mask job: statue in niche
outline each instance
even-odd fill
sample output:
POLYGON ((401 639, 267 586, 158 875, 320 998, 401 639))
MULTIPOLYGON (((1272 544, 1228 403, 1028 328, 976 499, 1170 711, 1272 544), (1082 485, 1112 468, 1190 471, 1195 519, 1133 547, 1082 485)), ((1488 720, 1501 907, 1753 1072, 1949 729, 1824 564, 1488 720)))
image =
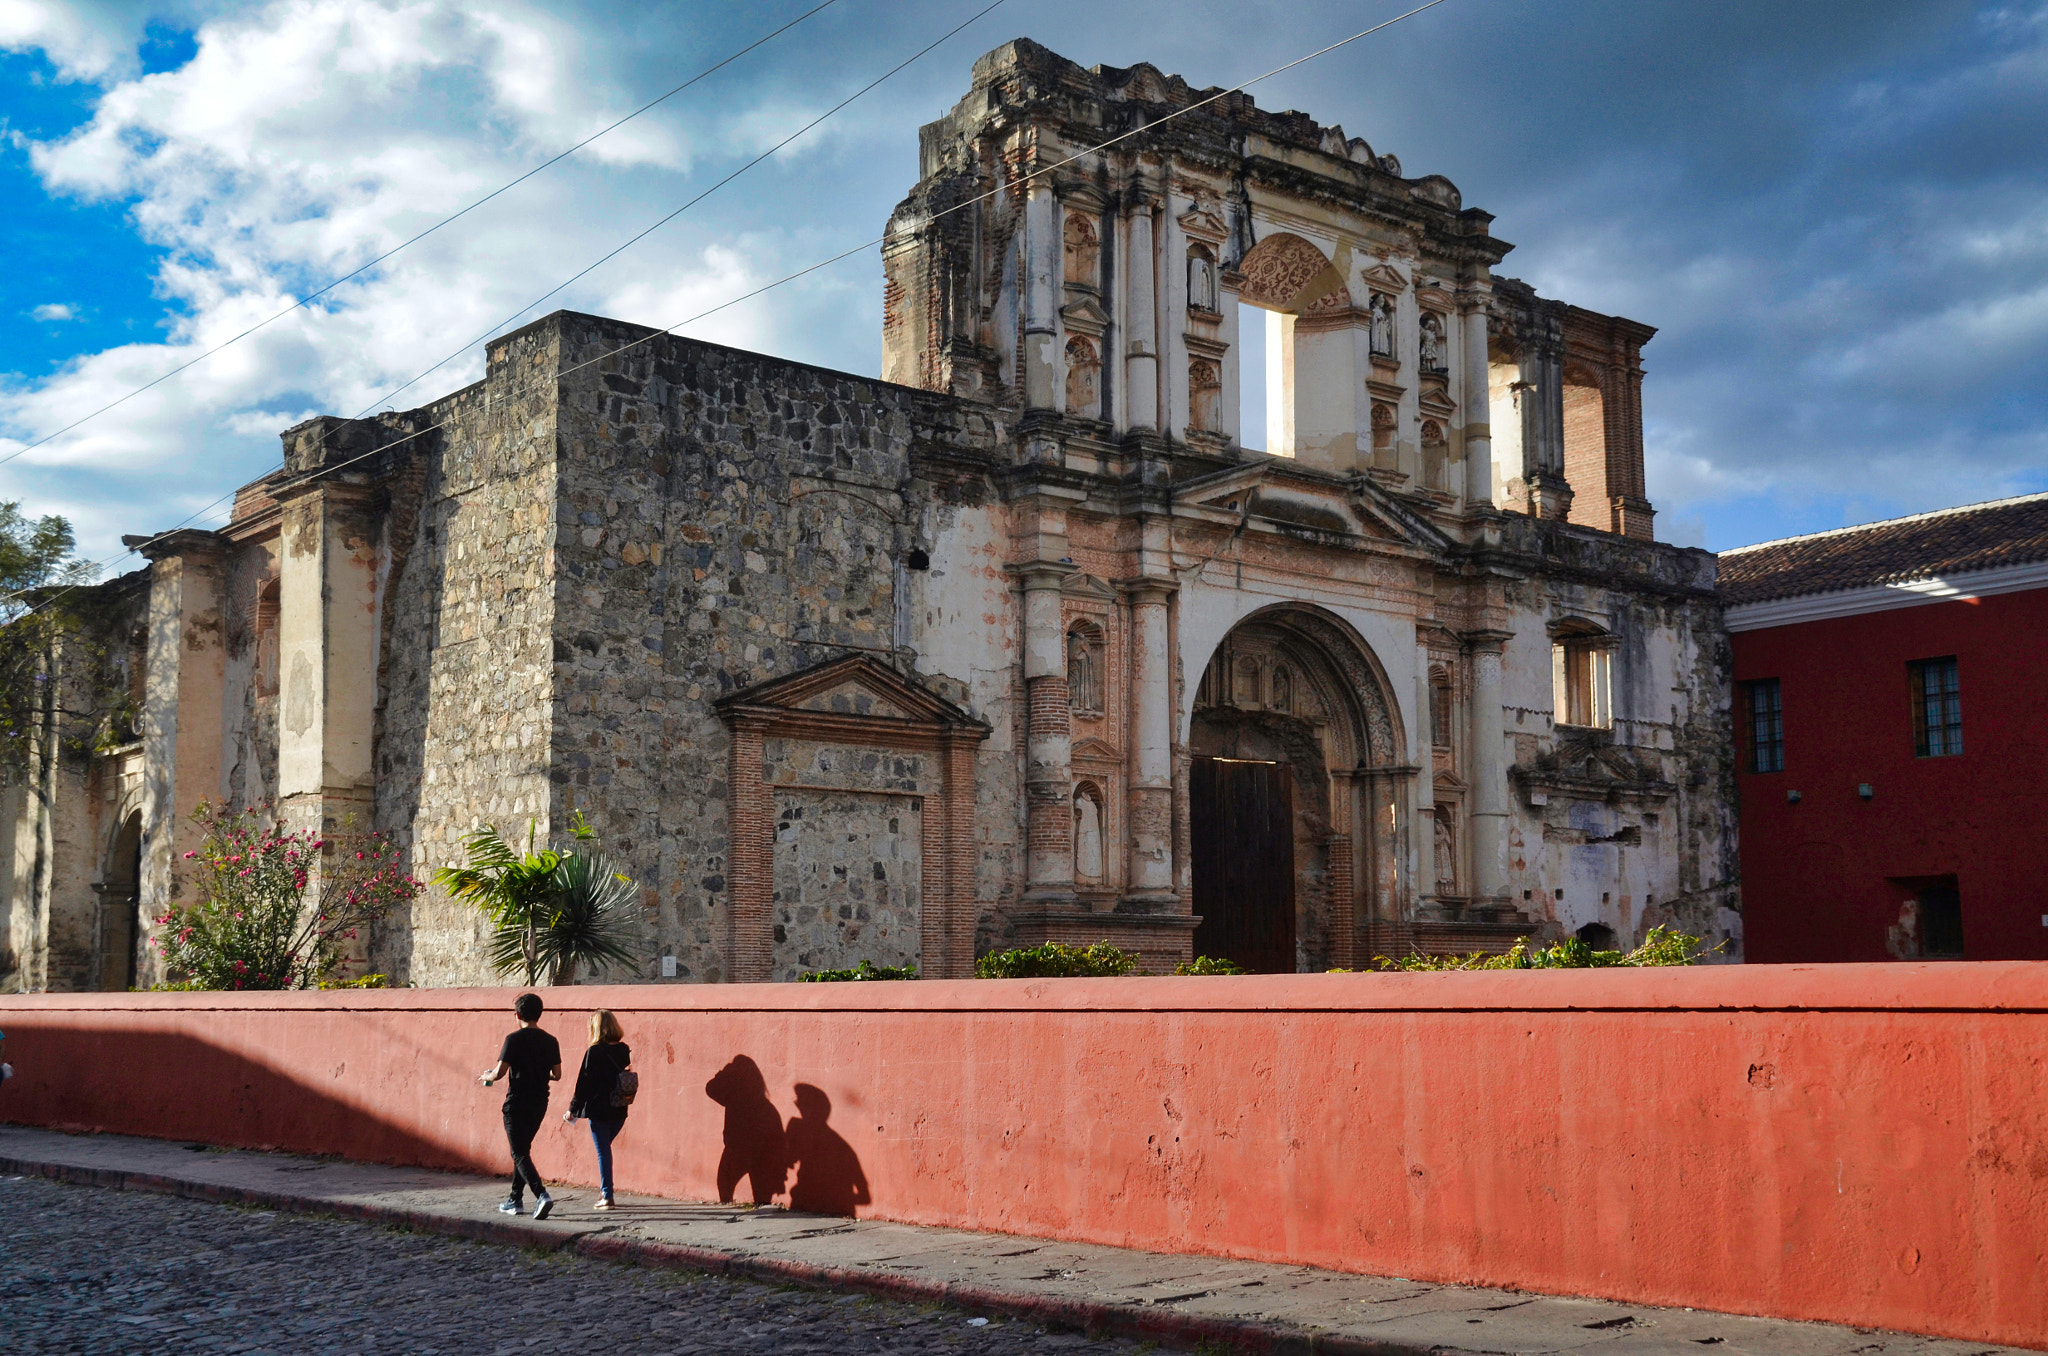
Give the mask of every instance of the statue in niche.
POLYGON ((1370 308, 1370 348, 1373 355, 1391 358, 1396 357, 1393 334, 1393 300, 1385 294, 1374 292, 1371 297, 1370 308))
POLYGON ((1190 410, 1190 427, 1196 431, 1211 432, 1220 431, 1220 404, 1221 380, 1217 365, 1207 359, 1192 359, 1189 366, 1190 410))
POLYGON ((1070 632, 1068 639, 1068 688, 1070 708, 1077 714, 1099 715, 1103 709, 1100 640, 1091 628, 1080 627, 1070 632))
POLYGON ((1394 447, 1394 435, 1397 419, 1393 405, 1382 402, 1374 402, 1371 417, 1373 445, 1376 454, 1392 454, 1394 447))
POLYGON ((1420 322, 1419 355, 1421 368, 1427 372, 1441 372, 1446 370, 1444 355, 1445 343, 1441 320, 1434 313, 1425 312, 1420 322))
POLYGON ((1100 243, 1096 228, 1084 215, 1069 212, 1066 216, 1064 230, 1065 282, 1093 289, 1098 287, 1100 243))
POLYGON ((1455 866, 1455 846, 1448 807, 1439 807, 1435 816, 1434 847, 1436 888, 1439 893, 1456 893, 1455 866))
POLYGON ((1290 671, 1283 665, 1276 665, 1271 676, 1271 706, 1275 711, 1287 713, 1292 711, 1293 703, 1292 681, 1290 671))
POLYGON ((1066 344, 1066 412, 1076 418, 1096 419, 1100 417, 1100 385, 1101 363, 1094 345, 1086 337, 1074 336, 1066 344))
POLYGON ((1095 787, 1084 784, 1076 793, 1074 800, 1075 830, 1074 834, 1075 876, 1078 884, 1098 884, 1104 876, 1103 817, 1101 805, 1095 787))
POLYGON ((1219 311, 1217 267, 1213 256, 1205 245, 1195 244, 1190 246, 1187 259, 1188 279, 1188 304, 1190 308, 1213 313, 1219 311))

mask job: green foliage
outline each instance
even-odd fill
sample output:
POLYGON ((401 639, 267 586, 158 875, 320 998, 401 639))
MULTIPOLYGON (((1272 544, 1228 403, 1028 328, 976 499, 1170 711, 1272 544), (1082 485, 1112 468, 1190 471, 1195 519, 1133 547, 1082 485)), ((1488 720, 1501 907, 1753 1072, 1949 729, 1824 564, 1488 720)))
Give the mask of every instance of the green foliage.
POLYGON ((630 910, 635 882, 614 870, 595 847, 596 835, 578 810, 570 827, 574 841, 591 846, 583 852, 534 848, 534 826, 530 821, 527 851, 519 854, 489 824, 463 838, 468 864, 436 869, 432 879, 455 897, 472 903, 491 920, 494 930, 485 955, 499 975, 523 974, 525 983, 569 984, 579 966, 602 970, 635 963, 636 926, 630 910))
POLYGON ((32 521, 23 516, 18 502, 0 502, 0 763, 24 767, 39 732, 56 742, 57 750, 75 756, 133 738, 134 717, 125 682, 112 663, 111 610, 99 590, 75 586, 91 584, 97 570, 90 562, 68 558, 75 542, 67 520, 53 515, 32 521))
POLYGON ((830 969, 808 972, 799 976, 799 982, 833 982, 914 980, 919 978, 916 965, 896 966, 877 966, 863 959, 857 966, 849 969, 830 969))
POLYGON ((1082 947, 1050 942, 1031 948, 1021 948, 983 956, 976 960, 976 975, 981 978, 1099 977, 1127 975, 1135 969, 1139 958, 1137 954, 1123 951, 1104 940, 1082 947))
POLYGON ((316 987, 321 990, 357 990, 384 989, 390 987, 387 974, 366 974, 357 978, 344 980, 336 979, 323 980, 316 987))
POLYGON ((1175 967, 1173 974, 1181 976, 1218 976, 1241 975, 1250 973, 1235 962, 1223 957, 1201 956, 1175 967))
POLYGON ((1528 938, 1519 939, 1507 954, 1474 953, 1464 957, 1414 954, 1396 959, 1383 956, 1374 957, 1375 968, 1382 971, 1426 971, 1687 966, 1719 950, 1724 943, 1705 949, 1701 938, 1659 926, 1650 930, 1643 943, 1632 951, 1595 950, 1575 937, 1549 946, 1532 948, 1528 938))
POLYGON ((192 817, 205 833, 200 847, 184 856, 196 862, 197 899, 173 905, 155 919, 154 944, 174 979, 205 991, 325 988, 345 962, 346 944, 392 908, 413 898, 421 886, 400 867, 398 850, 379 833, 338 835, 331 841, 308 832, 288 833, 253 807, 240 811, 202 802, 192 817), (317 894, 306 899, 317 871, 317 894))

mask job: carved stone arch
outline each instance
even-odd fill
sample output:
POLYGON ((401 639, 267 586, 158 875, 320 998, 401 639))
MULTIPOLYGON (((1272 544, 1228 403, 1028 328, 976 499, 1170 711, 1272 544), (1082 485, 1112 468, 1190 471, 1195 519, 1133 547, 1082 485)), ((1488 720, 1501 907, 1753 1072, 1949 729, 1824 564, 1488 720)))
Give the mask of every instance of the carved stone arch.
POLYGON ((1294 314, 1342 310, 1351 306, 1351 298, 1345 281, 1333 262, 1317 246, 1297 235, 1282 232, 1269 235, 1248 252, 1240 264, 1239 300, 1262 308, 1294 314))
POLYGON ((1414 891, 1407 862, 1414 768, 1407 765, 1405 728, 1389 677, 1368 644, 1340 618, 1312 606, 1289 603, 1262 609, 1239 621, 1218 644, 1199 683, 1188 743, 1193 759, 1190 807, 1197 914, 1206 919, 1195 941, 1201 954, 1228 954, 1217 948, 1244 947, 1239 963, 1265 969, 1351 965, 1378 937, 1377 925, 1410 916, 1414 891), (1291 959, 1281 965, 1272 939, 1282 935, 1291 959))

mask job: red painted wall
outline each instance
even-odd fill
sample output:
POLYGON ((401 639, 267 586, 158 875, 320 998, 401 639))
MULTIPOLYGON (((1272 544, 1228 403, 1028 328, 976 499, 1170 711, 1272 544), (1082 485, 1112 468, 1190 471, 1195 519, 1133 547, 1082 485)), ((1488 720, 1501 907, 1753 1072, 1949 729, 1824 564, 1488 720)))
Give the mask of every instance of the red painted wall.
POLYGON ((1903 892, 1891 880, 1950 875, 1958 877, 1966 959, 2048 959, 2048 671, 2048 589, 1734 633, 1745 957, 1760 962, 1887 960, 1887 930, 1899 923, 1903 892), (1916 758, 1909 693, 1908 662, 1954 654, 1958 658, 1964 754, 1916 758), (1785 766, 1781 773, 1750 773, 1742 682, 1768 677, 1782 682, 1785 766), (1873 786, 1872 800, 1858 797, 1861 783, 1873 786))
MULTIPOLYGON (((2005 963, 1517 973, 608 988, 553 990, 545 1023, 572 1053, 594 1003, 619 1012, 644 1082, 617 1152, 623 1189, 708 1198, 727 1142, 724 1114, 705 1084, 738 1055, 756 1062, 778 1118, 795 1113, 797 1084, 816 1086, 873 1196, 863 1215, 1148 1248, 1915 1330, 2029 1346, 2048 1338, 2048 965, 2005 963)), ((508 990, 280 995, 55 995, 0 998, 0 1025, 20 1076, 0 1096, 0 1117, 23 1122, 495 1171, 504 1160, 496 1093, 473 1083, 511 1025, 508 990)), ((594 1169, 586 1135, 553 1119, 535 1151, 544 1174, 589 1183, 594 1169)))

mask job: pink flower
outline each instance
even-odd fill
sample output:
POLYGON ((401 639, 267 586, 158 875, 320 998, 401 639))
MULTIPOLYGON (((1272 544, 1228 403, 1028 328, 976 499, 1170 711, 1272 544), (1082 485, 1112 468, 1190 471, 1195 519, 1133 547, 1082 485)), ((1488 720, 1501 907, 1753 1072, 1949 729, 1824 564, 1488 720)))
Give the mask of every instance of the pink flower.
POLYGON ((188 851, 182 855, 187 859, 195 859, 199 855, 197 851, 188 851))

